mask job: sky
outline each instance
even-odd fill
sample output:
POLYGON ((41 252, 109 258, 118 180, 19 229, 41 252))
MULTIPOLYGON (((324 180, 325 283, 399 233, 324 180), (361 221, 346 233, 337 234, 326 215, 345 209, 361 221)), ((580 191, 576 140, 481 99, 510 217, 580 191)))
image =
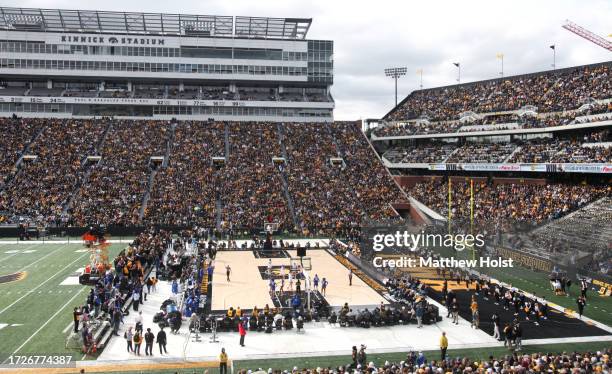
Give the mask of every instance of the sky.
POLYGON ((610 52, 562 28, 562 24, 568 19, 609 40, 612 32, 612 0, 508 0, 504 1, 458 0, 395 1, 385 0, 366 1, 356 0, 179 0, 168 1, 147 0, 4 0, 1 6, 121 11, 227 15, 232 16, 297 17, 314 19, 307 38, 334 40, 334 82, 332 93, 336 103, 335 120, 348 120, 380 118, 394 107, 394 80, 383 74, 386 67, 407 67, 407 74, 398 81, 398 101, 420 86, 419 70, 423 69, 423 88, 456 84, 457 69, 452 62, 461 62, 461 83, 500 77, 501 61, 495 56, 502 52, 504 56, 504 76, 552 69, 553 55, 549 45, 556 45, 556 67, 560 68, 612 60, 610 52))

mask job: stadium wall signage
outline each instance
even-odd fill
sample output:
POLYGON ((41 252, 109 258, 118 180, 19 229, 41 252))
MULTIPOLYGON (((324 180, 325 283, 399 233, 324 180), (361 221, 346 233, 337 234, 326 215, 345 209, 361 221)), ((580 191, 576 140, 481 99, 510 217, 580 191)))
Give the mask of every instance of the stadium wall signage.
POLYGON ((455 163, 441 164, 413 163, 394 163, 389 161, 383 157, 382 159, 385 166, 392 169, 426 169, 434 171, 470 171, 509 172, 513 171, 528 172, 571 173, 589 173, 608 174, 612 173, 612 164, 600 163, 544 163, 540 164, 496 163, 471 163, 459 164, 455 163))
MULTIPOLYGON (((217 100, 200 100, 152 99, 118 98, 71 97, 37 97, 15 96, 0 96, 0 103, 28 103, 51 104, 103 104, 126 105, 178 106, 207 107, 268 107, 291 108, 295 107, 295 103, 291 102, 273 101, 233 101, 227 100, 223 101, 217 100)), ((306 108, 333 108, 334 103, 304 102, 299 105, 306 108)))
POLYGON ((79 44, 85 44, 89 45, 93 44, 108 45, 158 45, 162 46, 165 45, 165 39, 161 38, 142 38, 136 37, 114 36, 90 36, 68 35, 61 35, 60 40, 62 43, 79 44))

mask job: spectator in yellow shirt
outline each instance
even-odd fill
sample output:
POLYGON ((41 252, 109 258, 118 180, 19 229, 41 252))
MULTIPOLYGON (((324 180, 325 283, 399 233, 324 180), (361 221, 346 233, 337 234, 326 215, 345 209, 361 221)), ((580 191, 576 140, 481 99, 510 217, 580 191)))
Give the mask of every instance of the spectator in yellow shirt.
POLYGON ((440 338, 440 343, 439 341, 441 353, 441 360, 444 360, 446 356, 446 352, 448 347, 448 340, 445 332, 442 332, 442 336, 440 338))
POLYGON ((220 374, 227 374, 227 370, 228 356, 223 347, 219 356, 219 360, 220 364, 219 363, 220 374))

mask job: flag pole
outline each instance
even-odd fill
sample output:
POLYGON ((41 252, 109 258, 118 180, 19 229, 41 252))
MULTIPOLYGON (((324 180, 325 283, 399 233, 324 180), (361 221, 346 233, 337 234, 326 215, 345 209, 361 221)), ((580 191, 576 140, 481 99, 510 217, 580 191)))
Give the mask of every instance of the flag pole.
POLYGON ((451 179, 449 175, 448 184, 448 233, 451 234, 451 219, 452 215, 451 210, 451 203, 452 199, 451 190, 451 179))
MULTIPOLYGON (((474 233, 474 229, 473 231, 474 223, 474 183, 473 179, 470 179, 470 232, 473 237, 474 233)), ((473 247, 473 260, 475 260, 475 247, 473 247)))

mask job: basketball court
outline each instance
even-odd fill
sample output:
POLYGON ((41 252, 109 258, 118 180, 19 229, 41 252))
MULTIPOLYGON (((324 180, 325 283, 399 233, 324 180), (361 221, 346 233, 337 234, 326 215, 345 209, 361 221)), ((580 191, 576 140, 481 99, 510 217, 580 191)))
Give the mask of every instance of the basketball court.
MULTIPOLYGON (((276 282, 276 288, 277 294, 280 288, 281 268, 285 275, 285 292, 290 291, 287 275, 291 268, 291 259, 297 260, 297 250, 272 251, 274 258, 266 258, 262 251, 242 251, 219 251, 215 259, 212 283, 212 290, 211 311, 224 311, 232 307, 247 310, 252 309, 256 306, 261 309, 267 304, 271 307, 278 304, 278 295, 273 299, 269 291, 270 280, 267 271, 269 260, 272 264, 272 275, 276 282), (227 264, 231 269, 230 282, 227 281, 226 272, 227 264)), ((320 292, 322 279, 326 278, 328 284, 325 296, 317 292, 315 297, 322 296, 331 307, 339 307, 347 303, 351 306, 369 306, 389 303, 379 293, 354 274, 352 278, 352 286, 349 286, 349 269, 335 258, 326 249, 309 249, 304 260, 304 266, 308 260, 312 269, 304 273, 312 279, 317 275, 320 279, 319 286, 320 292)), ((301 289, 305 290, 304 280, 301 280, 301 289)))

